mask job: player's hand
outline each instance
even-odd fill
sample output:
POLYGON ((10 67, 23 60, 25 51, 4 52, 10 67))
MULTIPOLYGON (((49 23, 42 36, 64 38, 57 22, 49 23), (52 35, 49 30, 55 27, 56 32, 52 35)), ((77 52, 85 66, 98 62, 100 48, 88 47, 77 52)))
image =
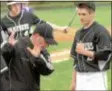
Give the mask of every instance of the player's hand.
POLYGON ((16 32, 12 32, 10 36, 9 35, 8 43, 13 46, 16 44, 17 40, 16 41, 14 37, 15 33, 16 32))
POLYGON ((63 33, 68 33, 69 27, 67 26, 65 26, 61 28, 63 33))
POLYGON ((83 55, 85 51, 84 47, 84 43, 77 43, 76 48, 75 52, 76 51, 78 53, 83 55))
POLYGON ((69 27, 67 26, 59 26, 55 28, 57 30, 62 32, 63 33, 67 33, 69 29, 69 27))
POLYGON ((40 53, 42 49, 41 46, 37 45, 39 46, 35 45, 34 46, 32 50, 30 47, 27 47, 27 50, 35 57, 39 57, 40 53))

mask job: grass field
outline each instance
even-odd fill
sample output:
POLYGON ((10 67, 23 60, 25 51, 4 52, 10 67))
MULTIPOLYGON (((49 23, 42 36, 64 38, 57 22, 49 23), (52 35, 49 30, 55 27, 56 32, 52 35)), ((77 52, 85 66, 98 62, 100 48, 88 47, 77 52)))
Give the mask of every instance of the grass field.
MULTIPOLYGON (((35 12, 38 16, 39 17, 44 20, 51 22, 55 24, 64 26, 68 24, 71 19, 72 19, 74 12, 75 9, 73 8, 67 8, 63 9, 57 9, 41 10, 38 11, 37 9, 37 12, 35 12)), ((101 24, 105 26, 107 28, 111 26, 111 6, 99 6, 101 7, 97 7, 96 14, 96 21, 97 21, 101 24)), ((54 46, 49 48, 50 51, 63 49, 68 48, 70 48, 71 44, 72 46, 72 41, 74 40, 68 41, 64 40, 66 41, 60 42, 59 43, 58 47, 54 46)), ((78 16, 77 15, 72 25, 72 27, 76 27, 77 28, 81 27, 80 24, 78 16)))
MULTIPOLYGON (((67 25, 72 18, 74 14, 75 8, 67 8, 63 9, 64 8, 60 9, 56 9, 42 10, 36 10, 38 11, 34 10, 37 12, 35 12, 41 19, 52 22, 53 23, 60 25, 67 25)), ((105 7, 101 6, 99 7, 97 7, 96 10, 96 20, 105 26, 109 26, 111 23, 111 6, 103 6, 105 7)), ((80 27, 80 24, 78 16, 76 16, 76 17, 73 24, 71 25, 75 27, 80 27)))
POLYGON ((69 90, 69 86, 71 81, 72 73, 72 61, 68 60, 70 61, 60 62, 62 63, 56 63, 54 64, 55 70, 53 74, 47 77, 42 77, 41 84, 41 89, 44 90, 69 90))
MULTIPOLYGON (((70 90, 69 87, 71 83, 72 75, 72 67, 73 63, 72 60, 67 60, 69 61, 65 61, 58 63, 54 63, 55 70, 53 74, 47 77, 43 77, 42 75, 41 82, 41 89, 44 90, 70 90)), ((108 73, 108 88, 110 91, 111 87, 111 72, 110 71, 112 70, 109 70, 108 73)))

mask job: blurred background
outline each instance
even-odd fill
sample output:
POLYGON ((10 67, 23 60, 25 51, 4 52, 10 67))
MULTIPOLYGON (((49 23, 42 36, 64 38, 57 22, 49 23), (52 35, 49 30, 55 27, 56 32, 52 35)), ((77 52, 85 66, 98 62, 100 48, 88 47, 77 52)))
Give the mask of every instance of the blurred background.
MULTIPOLYGON (((51 57, 55 68, 55 72, 49 76, 47 77, 42 77, 41 84, 41 89, 44 90, 69 90, 69 87, 71 83, 72 76, 72 72, 73 66, 72 68, 73 62, 73 61, 69 56, 70 48, 71 48, 75 33, 81 26, 79 21, 79 17, 77 16, 76 16, 67 34, 62 33, 58 31, 56 31, 55 30, 54 35, 59 44, 58 45, 58 46, 49 47, 48 49, 51 54, 51 57)), ((59 1, 55 2, 49 1, 51 2, 45 1, 40 1, 42 2, 37 1, 33 2, 33 1, 28 3, 29 7, 33 8, 33 12, 40 18, 46 21, 48 21, 55 24, 62 26, 67 26, 73 17, 76 12, 75 13, 75 8, 76 10, 74 3, 76 2, 57 2, 59 1)), ((111 35, 111 2, 95 2, 96 4, 96 21, 105 26, 108 30, 111 35)), ((1 18, 6 14, 8 10, 6 4, 6 2, 1 2, 1 18)), ((108 73, 108 88, 110 91, 111 87, 111 70, 109 70, 108 73)))

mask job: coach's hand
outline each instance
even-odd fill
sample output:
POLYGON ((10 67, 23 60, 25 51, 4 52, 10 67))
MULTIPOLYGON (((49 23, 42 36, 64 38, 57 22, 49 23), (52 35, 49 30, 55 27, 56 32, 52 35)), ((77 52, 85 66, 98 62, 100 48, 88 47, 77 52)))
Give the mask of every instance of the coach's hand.
POLYGON ((32 50, 30 47, 27 47, 27 50, 35 57, 39 57, 40 53, 42 49, 38 44, 38 46, 36 45, 35 44, 32 50))
POLYGON ((76 51, 78 53, 83 55, 85 51, 84 47, 84 43, 77 43, 76 48, 75 52, 76 51))
POLYGON ((16 44, 17 40, 16 41, 14 37, 15 33, 16 32, 12 32, 10 36, 9 35, 8 43, 13 46, 16 44))

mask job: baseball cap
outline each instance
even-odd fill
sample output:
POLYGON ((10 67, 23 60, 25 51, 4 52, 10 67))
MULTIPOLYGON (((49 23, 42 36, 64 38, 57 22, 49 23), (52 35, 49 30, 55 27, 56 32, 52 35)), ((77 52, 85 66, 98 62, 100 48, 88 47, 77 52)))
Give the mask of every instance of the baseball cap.
POLYGON ((9 6, 15 4, 20 3, 20 2, 16 0, 11 0, 13 1, 7 1, 7 6, 9 6))
POLYGON ((57 45, 58 43, 54 40, 53 33, 53 29, 50 25, 46 23, 41 23, 43 24, 38 24, 34 30, 33 34, 37 33, 41 36, 44 37, 45 40, 48 44, 53 45, 57 45))
POLYGON ((95 3, 91 1, 85 1, 83 2, 77 2, 76 5, 78 8, 80 5, 84 5, 82 4, 86 5, 86 6, 94 11, 95 11, 95 3))
POLYGON ((8 6, 11 5, 23 2, 23 0, 10 0, 6 2, 8 3, 7 4, 8 6))

